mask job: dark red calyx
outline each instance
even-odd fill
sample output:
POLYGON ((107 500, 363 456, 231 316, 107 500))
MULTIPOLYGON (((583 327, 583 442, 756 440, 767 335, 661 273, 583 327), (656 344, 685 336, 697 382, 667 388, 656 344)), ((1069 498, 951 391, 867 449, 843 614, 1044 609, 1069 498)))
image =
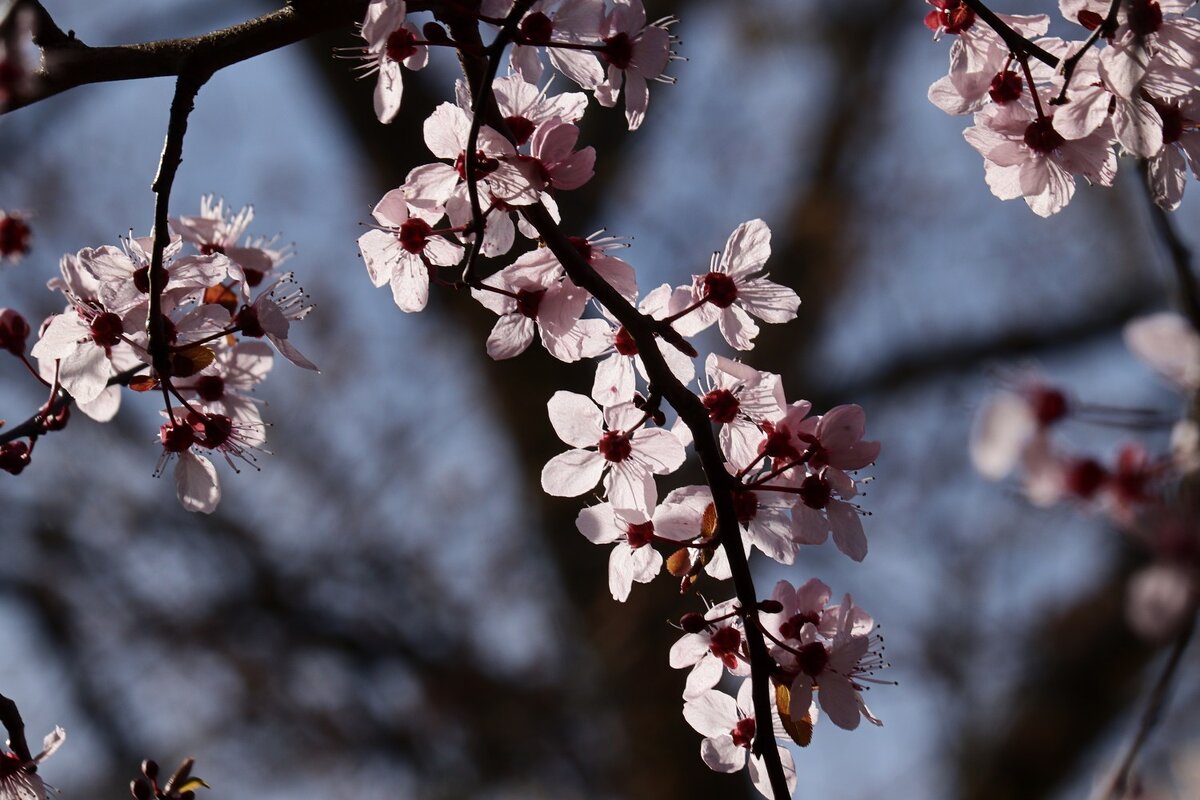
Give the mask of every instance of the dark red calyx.
POLYGON ((1050 119, 1043 117, 1032 121, 1027 128, 1024 135, 1024 141, 1031 150, 1041 154, 1049 154, 1064 144, 1065 140, 1053 127, 1050 119))
POLYGON ((10 214, 0 215, 0 257, 13 257, 26 254, 29 250, 31 237, 31 229, 24 219, 18 216, 10 214))
POLYGON ((218 375, 205 375, 198 378, 193 385, 193 388, 201 399, 206 402, 215 402, 221 399, 224 395, 224 381, 222 377, 218 375))
POLYGON ((266 333, 261 324, 258 317, 257 310, 252 306, 243 306, 234 317, 234 322, 244 336, 255 338, 262 338, 266 333))
POLYGON ((742 491, 734 493, 733 498, 734 509, 740 524, 746 525, 754 519, 757 513, 758 507, 758 502, 756 494, 751 491, 742 491))
POLYGON ((624 460, 630 456, 632 449, 629 437, 621 431, 606 431, 598 443, 598 449, 600 453, 606 460, 616 463, 624 460))
POLYGON ((731 732, 731 736, 735 745, 746 748, 750 748, 753 742, 756 730, 756 724, 754 718, 745 718, 738 721, 738 722, 731 732))
POLYGON ((627 69, 632 62, 633 52, 633 43, 627 33, 621 32, 604 40, 604 47, 600 52, 603 58, 609 63, 621 70, 627 69))
POLYGON ((803 626, 808 623, 815 625, 819 625, 819 615, 814 612, 805 612, 796 614, 791 617, 780 626, 780 632, 782 637, 786 639, 799 639, 803 626))
POLYGON ((703 282, 705 297, 710 303, 720 308, 727 308, 732 305, 738 296, 737 287, 733 279, 725 273, 717 272, 710 272, 704 277, 703 282))
POLYGON ((1007 70, 997 74, 992 80, 989 89, 989 94, 993 101, 1002 105, 1017 100, 1022 93, 1023 83, 1021 76, 1013 71, 1007 70))
POLYGON ((818 677, 825 669, 829 660, 829 654, 822 642, 811 642, 798 648, 797 653, 798 664, 801 671, 812 677, 818 677))
POLYGON ((736 419, 740 409, 740 404, 737 396, 727 389, 715 389, 703 395, 702 402, 712 421, 724 424, 731 423, 736 419))
POLYGON ((515 140, 515 145, 519 147, 527 142, 534 131, 535 127, 534 123, 522 116, 511 116, 505 118, 505 122, 513 135, 515 140))
POLYGON ((403 249, 412 254, 417 255, 421 254, 425 248, 432 230, 430 224, 419 218, 413 217, 401 224, 398 234, 398 239, 403 249))
POLYGON ((1157 32, 1162 27, 1163 15, 1159 3, 1154 0, 1131 0, 1127 4, 1127 23, 1131 31, 1138 37, 1143 37, 1157 32))
POLYGON ((389 35, 385 45, 385 54, 388 59, 395 62, 401 62, 415 54, 418 49, 418 39, 412 31, 402 27, 389 35))
POLYGON ((634 356, 638 354, 638 350, 636 342, 633 337, 625 327, 621 326, 614 336, 614 347, 618 353, 624 356, 634 356))
POLYGON ((123 331, 123 325, 120 317, 112 312, 103 312, 96 316, 89 327, 90 334, 94 342, 99 346, 107 348, 115 346, 120 342, 123 331))
POLYGON ((799 496, 806 506, 817 510, 825 508, 831 497, 832 491, 829 482, 821 476, 811 473, 802 480, 799 490, 799 496))
POLYGON ((179 422, 167 422, 160 427, 160 440, 164 448, 169 452, 180 453, 189 449, 195 442, 195 433, 191 425, 179 422))
POLYGON ((1073 494, 1083 499, 1091 499, 1109 477, 1103 465, 1093 459, 1085 458, 1076 461, 1068 466, 1064 478, 1067 489, 1073 494))
POLYGON ((653 541, 654 531, 654 526, 651 520, 643 523, 632 523, 627 526, 626 539, 628 544, 631 549, 636 549, 649 544, 653 541))
POLYGON ((547 15, 539 11, 529 14, 522 19, 519 28, 521 34, 530 44, 539 45, 545 45, 550 42, 553 29, 553 23, 547 15))
POLYGON ((518 291, 516 300, 517 306, 517 310, 524 316, 531 319, 536 319, 538 314, 540 304, 546 293, 546 290, 531 290, 523 289, 518 291))

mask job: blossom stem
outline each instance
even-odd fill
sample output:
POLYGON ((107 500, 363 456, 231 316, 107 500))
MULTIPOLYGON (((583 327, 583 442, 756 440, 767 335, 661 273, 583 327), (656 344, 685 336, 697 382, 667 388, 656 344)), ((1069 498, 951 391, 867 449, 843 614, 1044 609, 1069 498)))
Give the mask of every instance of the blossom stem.
POLYGON ((1149 736, 1160 720, 1167 701, 1170 688, 1177 673, 1177 669, 1190 642, 1196 626, 1196 612, 1193 608, 1184 627, 1177 636, 1167 661, 1152 690, 1138 726, 1137 731, 1123 758, 1106 795, 1107 800, 1119 800, 1125 796, 1134 762, 1149 736))
POLYGON ((1018 58, 1026 79, 1034 105, 1038 120, 1044 120, 1045 117, 1037 88, 1028 63, 1028 57, 1021 53, 1018 58))
POLYGON ((698 309, 708 302, 707 292, 702 298, 686 308, 661 320, 660 322, 668 325, 676 321, 686 315, 698 309))
POLYGON ((1063 75, 1063 85, 1058 95, 1050 101, 1052 105, 1060 105, 1067 102, 1066 94, 1072 77, 1079 62, 1083 57, 1095 44, 1103 33, 1115 30, 1118 11, 1123 0, 1112 0, 1109 10, 1104 21, 1093 29, 1090 35, 1078 49, 1062 61, 1061 68, 1063 75))
POLYGON ((21 353, 20 358, 22 362, 34 377, 45 386, 49 387, 51 384, 43 378, 41 376, 37 369, 33 367, 27 356, 21 353))
POLYGON ((242 327, 234 325, 227 329, 214 333, 199 340, 181 345, 174 345, 168 349, 172 352, 182 352, 194 347, 202 345, 212 341, 218 340, 226 336, 234 334, 240 331, 242 327))

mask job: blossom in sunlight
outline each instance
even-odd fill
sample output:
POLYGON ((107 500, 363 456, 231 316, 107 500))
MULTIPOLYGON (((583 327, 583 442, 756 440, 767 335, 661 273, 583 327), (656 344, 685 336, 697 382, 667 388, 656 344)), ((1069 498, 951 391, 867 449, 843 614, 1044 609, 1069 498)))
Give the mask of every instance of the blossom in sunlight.
POLYGON ((65 732, 61 727, 57 727, 44 738, 42 751, 29 761, 23 761, 17 754, 9 752, 0 753, 0 800, 46 800, 47 794, 46 787, 40 775, 35 771, 38 765, 52 755, 61 745, 65 738, 65 732))

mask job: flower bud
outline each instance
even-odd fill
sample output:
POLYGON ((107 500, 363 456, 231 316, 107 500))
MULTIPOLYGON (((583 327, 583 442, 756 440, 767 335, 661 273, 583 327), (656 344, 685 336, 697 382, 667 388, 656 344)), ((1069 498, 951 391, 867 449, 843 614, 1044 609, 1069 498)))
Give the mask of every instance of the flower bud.
POLYGON ((11 309, 0 309, 0 348, 7 350, 17 356, 22 356, 25 351, 27 339, 30 333, 30 327, 22 315, 11 309))
POLYGON ((19 474, 30 462, 30 449, 26 442, 19 440, 0 444, 0 469, 15 475, 19 474))
POLYGON ((151 759, 145 759, 141 765, 141 770, 144 775, 151 780, 155 780, 157 778, 159 771, 159 767, 155 761, 151 759))
POLYGON ((151 794, 151 789, 147 781, 142 778, 131 780, 130 787, 131 795, 136 800, 150 800, 151 794))
POLYGON ((761 612, 771 614, 781 613, 783 611, 783 607, 782 603, 776 600, 763 600, 758 603, 758 607, 761 612))

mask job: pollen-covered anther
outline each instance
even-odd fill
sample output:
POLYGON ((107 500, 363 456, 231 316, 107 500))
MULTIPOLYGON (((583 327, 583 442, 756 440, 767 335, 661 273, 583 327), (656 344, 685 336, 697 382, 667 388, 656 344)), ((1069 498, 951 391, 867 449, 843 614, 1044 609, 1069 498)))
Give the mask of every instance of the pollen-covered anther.
POLYGON ((615 463, 623 461, 631 455, 632 449, 630 438, 623 431, 606 431, 598 442, 599 453, 607 460, 615 463))

